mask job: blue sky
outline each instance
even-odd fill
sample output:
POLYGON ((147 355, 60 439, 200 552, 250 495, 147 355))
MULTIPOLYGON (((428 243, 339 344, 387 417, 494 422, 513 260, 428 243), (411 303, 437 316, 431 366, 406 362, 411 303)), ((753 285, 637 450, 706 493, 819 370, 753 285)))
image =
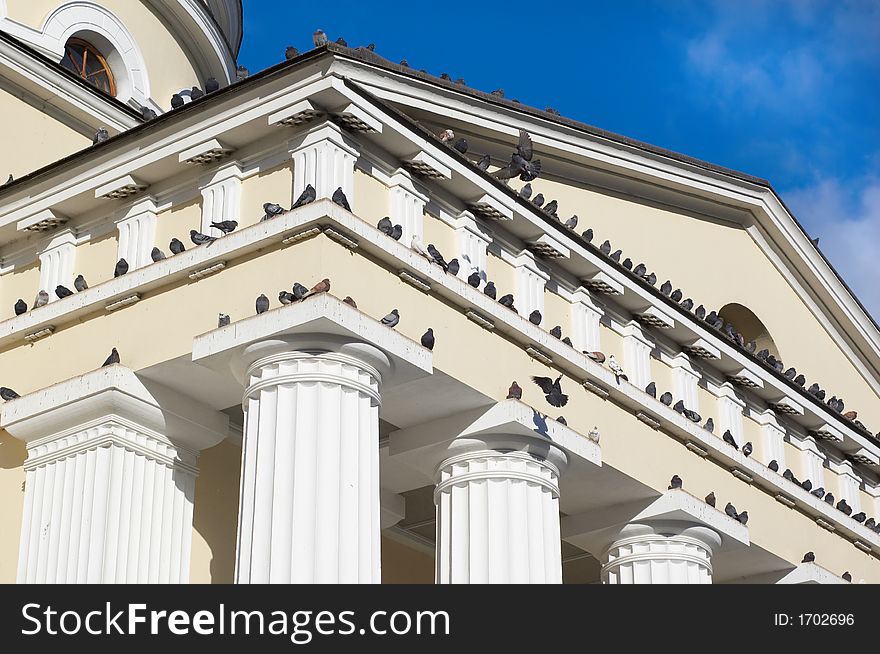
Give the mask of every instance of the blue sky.
POLYGON ((371 0, 308 3, 289 0, 244 0, 245 37, 238 61, 254 72, 283 60, 286 45, 308 50, 314 28, 322 27, 333 40, 342 35, 352 47, 374 42, 378 53, 396 62, 405 57, 413 68, 464 78, 469 86, 487 91, 502 87, 507 96, 539 108, 554 107, 565 116, 770 180, 803 224, 876 318, 880 318, 880 289, 875 262, 880 254, 880 5, 879 1, 762 0, 587 2, 480 2, 406 3, 371 0))

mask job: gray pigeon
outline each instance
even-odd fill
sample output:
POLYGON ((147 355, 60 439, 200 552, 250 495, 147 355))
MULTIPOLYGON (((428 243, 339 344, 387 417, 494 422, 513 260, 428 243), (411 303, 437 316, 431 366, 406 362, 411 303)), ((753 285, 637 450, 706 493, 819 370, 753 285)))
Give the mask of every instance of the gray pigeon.
POLYGON ((216 237, 209 236, 201 233, 193 229, 194 230, 190 230, 190 236, 191 240, 195 245, 200 246, 204 244, 210 244, 217 240, 216 237))
POLYGON ((673 397, 671 393, 665 392, 661 395, 660 400, 664 405, 669 406, 672 404, 673 397))
POLYGON ((127 261, 122 257, 117 263, 114 270, 114 278, 119 277, 125 274, 129 271, 129 265, 127 261))
POLYGON ((730 431, 726 430, 722 436, 723 441, 727 443, 733 447, 737 450, 739 450, 739 447, 730 431))
POLYGON ((736 518, 741 524, 746 525, 749 519, 748 512, 744 510, 743 512, 739 513, 736 517, 736 518))
POLYGON ((218 80, 213 77, 211 77, 206 80, 205 85, 205 89, 208 94, 218 91, 220 87, 218 80))
POLYGON ((377 223, 377 227, 384 235, 390 235, 393 229, 393 225, 389 217, 385 216, 377 223))
POLYGON ((490 155, 486 154, 477 161, 476 165, 479 169, 483 171, 487 171, 489 166, 491 163, 491 159, 490 155))
POLYGON ((6 387, 0 387, 0 398, 8 402, 21 396, 16 392, 10 388, 6 387))
POLYGON ((671 282, 668 280, 661 285, 660 290, 661 293, 667 296, 671 294, 673 288, 671 282))
POLYGON ((394 309, 382 319, 381 318, 381 323, 386 326, 390 328, 394 328, 398 324, 399 320, 399 313, 398 309, 394 309))
POLYGON ((583 232, 582 231, 581 237, 588 243, 592 241, 594 234, 592 229, 588 227, 588 229, 583 232))
POLYGON ((296 58, 299 54, 298 49, 292 46, 287 46, 285 53, 285 59, 290 60, 296 58))
POLYGON ((561 326, 556 326, 550 330, 549 334, 555 338, 560 339, 561 339, 562 335, 562 333, 561 326))
POLYGON ((475 288, 479 287, 481 280, 480 274, 475 271, 469 275, 467 280, 468 284, 475 288))
POLYGON ((815 556, 814 552, 810 551, 809 551, 803 556, 802 563, 811 563, 815 562, 815 556))
POLYGON ((44 290, 40 290, 37 295, 33 307, 35 309, 46 305, 48 304, 49 298, 48 292, 44 290))
POLYGON ((154 110, 146 106, 141 107, 142 118, 146 121, 157 119, 158 115, 154 110))
POLYGON ((519 191, 519 196, 527 200, 532 196, 533 189, 530 183, 526 183, 519 191))
POLYGON ((311 184, 307 184, 303 191, 293 204, 291 210, 301 207, 315 201, 317 195, 316 190, 311 184))
POLYGON ((606 256, 610 254, 611 250, 611 245, 609 240, 605 240, 601 245, 599 249, 602 254, 606 256))
POLYGON ((293 294, 285 290, 279 291, 279 302, 283 305, 287 305, 292 303, 296 301, 296 299, 293 294))
POLYGON ((431 351, 433 350, 435 343, 435 339, 433 329, 429 328, 422 336, 420 340, 422 346, 426 348, 431 351))
POLYGON ((93 139, 93 145, 100 143, 109 139, 110 137, 108 130, 104 127, 100 127, 96 132, 93 139))
POLYGON ((645 387, 645 392, 655 399, 657 396, 657 392, 656 383, 652 381, 645 387))
POLYGON ((341 187, 338 187, 332 195, 331 200, 336 204, 348 211, 351 212, 351 208, 345 195, 341 187))
POLYGON ((540 325, 542 319, 542 315, 539 310, 535 309, 537 310, 532 311, 529 316, 529 320, 532 324, 536 325, 540 325))
POLYGON ((229 314, 219 313, 218 320, 218 328, 226 326, 230 324, 230 319, 229 314))
POLYGON ((704 429, 705 429, 710 432, 714 432, 714 421, 710 416, 710 419, 709 417, 704 425, 704 429))
POLYGON ((679 289, 675 289, 670 296, 670 298, 672 301, 677 303, 681 301, 683 297, 683 292, 679 289))
POLYGON ((238 226, 238 222, 233 220, 225 220, 227 221, 213 222, 211 223, 211 227, 219 230, 224 234, 228 234, 235 230, 238 226))
POLYGON ((578 222, 578 216, 575 214, 570 217, 564 224, 565 227, 573 231, 576 227, 578 222))
POLYGON ((514 309, 514 298, 512 294, 507 294, 499 298, 498 302, 503 306, 510 309, 514 309))
POLYGON ((705 498, 705 502, 710 506, 714 508, 716 505, 716 498, 715 496, 714 491, 708 494, 705 498))
POLYGON ((174 254, 179 254, 185 251, 185 247, 183 243, 177 238, 173 238, 170 242, 169 247, 170 251, 174 254))
POLYGON ((484 286, 483 293, 492 299, 496 299, 497 291, 494 282, 490 281, 484 286))
POLYGON ((651 271, 651 273, 647 275, 643 275, 643 278, 649 285, 654 286, 656 283, 657 278, 655 273, 651 271))
POLYGON ((194 101, 204 96, 206 94, 197 86, 193 86, 190 91, 190 98, 194 101))
POLYGON ((632 260, 628 257, 622 262, 622 266, 628 270, 632 270, 633 266, 634 265, 632 260))
POLYGON ((558 205, 557 200, 552 200, 543 207, 544 211, 551 215, 555 215, 557 211, 558 205))
POLYGON ((751 442, 748 442, 744 444, 742 448, 742 452, 745 457, 749 457, 751 455, 753 451, 753 447, 751 442))
POLYGON ((694 313, 697 318, 701 320, 703 320, 706 316, 706 311, 703 305, 699 305, 695 310, 694 313))
POLYGON ((687 298, 680 303, 680 307, 686 311, 690 311, 693 307, 694 303, 692 299, 691 298, 687 298))
POLYGON ((554 407, 562 407, 566 405, 568 401, 568 396, 563 393, 560 384, 561 374, 555 381, 548 377, 532 376, 532 381, 538 385, 544 393, 546 401, 554 407))
POLYGON ((83 275, 79 274, 74 281, 74 286, 77 292, 81 292, 87 289, 88 285, 83 275))
POLYGON ((458 139, 454 142, 452 147, 460 153, 462 154, 466 154, 468 150, 469 145, 466 139, 462 137, 458 139))
POLYGON ((681 477, 675 474, 671 479, 670 483, 667 490, 676 489, 681 489, 683 484, 681 477))
POLYGON ((309 291, 305 286, 298 282, 295 282, 292 288, 294 298, 298 301, 302 300, 308 295, 309 291))
POLYGON ((16 316, 22 315, 28 311, 28 307, 23 299, 18 299, 14 306, 14 311, 16 316))
POLYGON ((394 225, 394 226, 390 235, 391 238, 396 241, 399 241, 402 236, 402 226, 398 224, 394 225))
POLYGON ((672 408, 678 413, 682 414, 685 410, 685 408, 684 404, 682 400, 678 400, 673 406, 672 408))
POLYGON ((456 277, 460 269, 460 264, 457 258, 453 258, 455 259, 450 260, 446 268, 446 272, 456 277))
POLYGON ((242 65, 238 65, 236 71, 236 81, 240 81, 248 78, 250 75, 249 69, 242 65))
POLYGON ((171 104, 172 109, 177 109, 184 106, 185 102, 183 98, 180 94, 176 93, 172 95, 171 104))
POLYGON ((542 193, 539 193, 531 200, 534 205, 540 208, 544 203, 545 199, 542 193))
POLYGON ((779 468, 779 463, 775 460, 771 460, 768 466, 769 469, 774 472, 778 472, 779 468))
POLYGON ((275 203, 264 203, 263 205, 264 215, 261 219, 261 223, 263 221, 269 220, 281 214, 285 213, 284 208, 279 205, 275 203))
POLYGON ((313 35, 313 43, 315 47, 321 47, 328 44, 328 37, 324 31, 320 29, 316 29, 313 35))
POLYGON ((506 180, 518 176, 521 181, 527 182, 536 179, 541 171, 541 160, 533 160, 533 146, 531 137, 524 130, 520 130, 518 143, 507 166, 496 171, 492 174, 499 180, 506 180))
POLYGON ((622 250, 618 249, 608 257, 615 262, 619 262, 622 255, 622 250))
POLYGON ((56 296, 60 299, 63 299, 70 296, 74 294, 73 291, 62 285, 57 285, 55 291, 56 296))
POLYGON ((728 502, 725 508, 725 512, 728 516, 738 520, 738 514, 735 507, 729 502, 728 502))
POLYGON ((162 260, 166 258, 166 255, 158 247, 154 247, 151 251, 151 258, 153 262, 157 262, 162 260))
POLYGON ((255 304, 256 312, 257 314, 261 314, 269 310, 269 299, 265 294, 261 294, 256 300, 255 304))
POLYGON ((120 357, 117 349, 113 346, 111 353, 102 365, 104 367, 120 363, 120 357))
POLYGON ((442 255, 432 243, 427 246, 427 250, 434 262, 446 271, 448 267, 448 265, 442 255))

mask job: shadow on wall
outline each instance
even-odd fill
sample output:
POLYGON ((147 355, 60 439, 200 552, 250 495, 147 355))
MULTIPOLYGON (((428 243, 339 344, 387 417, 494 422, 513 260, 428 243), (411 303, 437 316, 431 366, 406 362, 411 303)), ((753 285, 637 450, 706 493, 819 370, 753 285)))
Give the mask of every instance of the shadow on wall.
POLYGON ((196 494, 194 506, 193 525, 196 532, 201 535, 211 552, 210 583, 233 583, 234 579, 236 539, 240 479, 241 449, 227 439, 219 444, 202 452, 199 458, 199 476, 196 482, 196 494))
MULTIPOLYGON (((3 430, 0 430, 0 469, 8 470, 17 469, 21 469, 26 458, 27 454, 25 443, 14 438, 3 430)), ((25 474, 22 471, 22 480, 25 474)))

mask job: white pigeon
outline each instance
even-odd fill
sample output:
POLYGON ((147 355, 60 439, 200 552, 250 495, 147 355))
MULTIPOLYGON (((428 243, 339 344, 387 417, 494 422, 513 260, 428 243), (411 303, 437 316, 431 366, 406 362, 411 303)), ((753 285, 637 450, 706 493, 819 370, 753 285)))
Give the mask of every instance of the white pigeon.
POLYGON ((434 262, 433 258, 421 242, 417 235, 413 234, 411 241, 411 249, 412 249, 419 254, 424 257, 429 261, 434 262))
POLYGON ((619 384, 620 378, 629 381, 623 369, 617 361, 613 353, 608 360, 608 366, 615 376, 619 384))
POLYGON ((600 435, 598 426, 594 426, 588 434, 588 438, 595 443, 598 444, 600 439, 600 435))

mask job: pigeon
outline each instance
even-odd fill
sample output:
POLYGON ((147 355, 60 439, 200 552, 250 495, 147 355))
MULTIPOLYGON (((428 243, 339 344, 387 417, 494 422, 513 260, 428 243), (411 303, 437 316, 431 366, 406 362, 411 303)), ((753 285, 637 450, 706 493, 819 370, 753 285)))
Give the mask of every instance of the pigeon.
POLYGON ((327 36, 324 31, 320 29, 316 29, 312 36, 314 47, 321 47, 327 45, 328 41, 327 36))
POLYGON ((211 222, 211 227, 219 230, 224 234, 228 234, 235 230, 238 226, 238 222, 233 220, 225 220, 227 221, 215 222, 211 222))
POLYGON ((120 363, 120 357, 117 349, 113 346, 111 353, 102 365, 104 367, 120 363))
POLYGON ((657 396, 657 392, 656 383, 652 381, 645 387, 645 392, 655 399, 657 396))
POLYGON ((399 241, 402 236, 403 231, 402 224, 395 224, 390 235, 391 238, 396 241, 399 241))
POLYGON ((451 81, 451 76, 447 73, 443 72, 445 73, 441 73, 440 78, 447 81, 451 81))
POLYGON ((698 423, 702 420, 700 414, 696 412, 686 408, 683 412, 683 415, 694 423, 698 423))
POLYGON ((452 258, 448 263, 446 268, 446 272, 456 277, 460 269, 460 264, 457 258, 452 258))
POLYGON ((468 150, 469 145, 466 139, 462 137, 458 139, 454 142, 452 147, 457 151, 462 154, 466 154, 468 150))
POLYGON ((683 297, 683 292, 679 289, 675 289, 670 296, 670 298, 672 301, 677 303, 681 301, 683 297))
POLYGON ((868 518, 864 523, 865 527, 872 529, 875 527, 876 523, 874 518, 868 518))
POLYGON ((185 247, 183 243, 177 238, 173 238, 170 242, 169 247, 170 251, 174 254, 179 254, 185 251, 185 247))
POLYGON ((491 162, 491 158, 489 154, 485 154, 476 162, 476 166, 483 171, 487 171, 489 166, 491 162))
POLYGON ((584 240, 588 243, 592 241, 594 235, 592 230, 593 229, 589 228, 588 229, 584 231, 581 235, 584 240))
POLYGON ((385 216, 377 224, 377 229, 386 235, 390 235, 393 229, 393 225, 389 217, 385 216))
POLYGON ((299 302, 309 295, 309 290, 305 286, 298 282, 294 282, 292 289, 294 298, 299 302))
POLYGON ((684 404, 682 400, 678 400, 672 407, 677 413, 682 414, 685 410, 684 404))
POLYGON ((483 290, 484 294, 492 299, 496 299, 497 291, 494 282, 490 281, 485 285, 483 290))
POLYGON ((694 311, 695 316, 699 319, 702 320, 704 319, 706 315, 706 311, 704 306, 703 305, 699 305, 694 311))
POLYGON ((48 292, 44 290, 40 290, 35 298, 33 308, 35 309, 44 306, 48 304, 49 298, 48 292))
POLYGON ((787 468, 783 473, 782 476, 789 481, 793 483, 797 483, 793 474, 791 470, 787 468))
POLYGON ((100 143, 109 139, 110 135, 108 131, 105 127, 100 127, 96 132, 93 138, 93 145, 100 143))
POLYGON ((206 80, 205 85, 205 91, 209 94, 217 91, 220 87, 218 80, 213 77, 211 77, 206 80))
POLYGON ((813 489, 810 494, 820 499, 824 497, 825 493, 825 489, 823 487, 819 487, 815 489, 813 489))
POLYGON ((345 195, 342 188, 338 187, 331 196, 331 200, 336 204, 348 211, 351 212, 351 208, 345 195))
POLYGON ((801 483, 802 488, 807 491, 810 492, 813 486, 811 480, 807 479, 801 483))
POLYGON ((669 406, 672 404, 673 397, 671 393, 665 392, 661 395, 660 400, 664 405, 669 406))
POLYGON ((806 379, 805 379, 804 375, 800 374, 799 374, 794 378, 793 382, 802 388, 805 384, 806 379))
POLYGON ((568 229, 573 230, 576 228, 578 221, 578 216, 574 213, 563 225, 568 229))
POLYGON ((406 59, 402 59, 399 64, 401 67, 408 68, 409 66, 408 60, 406 59))
POLYGON ((246 79, 250 76, 250 72, 246 67, 242 65, 238 65, 236 71, 236 80, 239 81, 246 79))
POLYGON ((544 393, 546 401, 554 407, 562 407, 566 405, 568 401, 568 396, 563 393, 561 387, 561 374, 555 381, 547 377, 533 376, 532 381, 538 385, 544 393))
POLYGON ((60 299, 63 299, 70 296, 74 294, 73 291, 62 285, 57 285, 55 291, 56 296, 60 299))
POLYGON ((852 514, 852 507, 849 506, 845 499, 842 499, 837 503, 836 508, 841 511, 848 516, 852 514))
POLYGON ((543 208, 546 213, 553 215, 555 215, 558 208, 558 202, 554 199, 545 205, 543 208))
POLYGON ((0 398, 7 402, 20 397, 20 395, 16 392, 10 388, 6 387, 0 387, 0 398))
POLYGON ((190 236, 191 240, 196 246, 200 246, 204 244, 210 244, 218 239, 215 237, 209 236, 201 233, 193 229, 194 230, 190 230, 190 236))
POLYGON ((811 563, 815 562, 815 556, 814 552, 810 551, 806 552, 808 553, 805 553, 802 559, 801 563, 811 563))
POLYGON ((256 300, 255 304, 256 312, 258 315, 268 311, 269 307, 269 299, 265 294, 261 294, 256 300))
POLYGON ((681 302, 679 306, 686 311, 690 311, 693 308, 694 304, 693 300, 691 298, 687 298, 681 302))
POLYGON ((230 324, 230 318, 228 314, 219 313, 218 320, 218 328, 226 326, 230 324))
POLYGON ((307 185, 293 204, 291 210, 301 207, 314 202, 317 196, 315 188, 310 184, 307 185))
POLYGON ((446 272, 448 265, 442 255, 432 243, 427 246, 427 251, 435 263, 441 267, 446 272))
POLYGON ((296 301, 296 299, 293 294, 283 289, 279 294, 278 298, 282 305, 288 305, 296 301))
POLYGON ((736 516, 736 518, 741 524, 746 525, 748 521, 749 517, 747 511, 743 511, 736 516))
POLYGON ((783 375, 786 379, 792 380, 795 378, 796 372, 795 368, 791 367, 786 370, 783 375))
POLYGON ((756 350, 757 346, 756 342, 754 341, 750 341, 745 345, 745 349, 750 353, 754 354, 756 350))
POLYGON ((643 274, 643 278, 649 285, 654 286, 656 283, 657 278, 655 273, 651 271, 651 273, 645 276, 643 274))
POLYGON ((559 423, 566 426, 568 425, 567 420, 564 418, 565 417, 560 415, 556 420, 559 423))
POLYGON ((864 512, 860 512, 853 515, 851 516, 853 520, 860 523, 864 522, 867 516, 864 512))
POLYGON ((505 93, 503 89, 504 88, 497 88, 499 89, 493 90, 490 94, 490 95, 502 98, 504 98, 505 93))
POLYGON ((619 249, 612 253, 609 257, 612 261, 619 262, 622 255, 622 250, 619 249))
POLYGON ((737 450, 739 450, 739 447, 736 442, 733 436, 729 430, 726 430, 722 436, 723 441, 727 443, 733 447, 737 450))
POLYGON ((569 337, 567 336, 563 338, 562 337, 562 342, 570 347, 573 347, 573 345, 569 337))
POLYGON ((391 312, 381 319, 381 323, 386 326, 390 328, 394 328, 398 324, 399 320, 399 314, 398 309, 393 309, 391 312))
POLYGON ((705 429, 711 433, 714 432, 714 421, 711 417, 709 418, 708 418, 703 427, 705 429))
POLYGON ((470 274, 467 280, 468 284, 475 288, 479 288, 481 282, 481 278, 479 272, 475 271, 470 274))
POLYGON ((842 414, 842 416, 848 420, 853 421, 855 421, 858 415, 856 411, 848 411, 842 414))
POLYGON ((826 493, 824 500, 824 501, 830 505, 834 505, 834 498, 833 494, 829 492, 830 493, 826 493))
POLYGON ((536 309, 530 313, 529 318, 528 318, 531 323, 537 326, 541 324, 542 319, 542 315, 540 311, 536 309))
POLYGON ((729 516, 734 519, 738 519, 738 514, 735 507, 729 502, 728 502, 725 508, 725 513, 729 516))
POLYGON ((122 257, 117 263, 114 270, 114 278, 119 277, 127 273, 129 269, 129 265, 127 261, 122 257))
POLYGON ((428 251, 422 244, 419 238, 416 234, 413 234, 411 240, 410 246, 412 250, 413 250, 425 258, 429 261, 434 262, 434 259, 428 251))
POLYGON ((435 343, 435 339, 433 329, 429 328, 422 336, 420 340, 422 346, 426 348, 431 351, 433 350, 435 343))
POLYGON ((560 339, 561 339, 562 335, 562 333, 561 326, 556 326, 550 330, 549 334, 555 338, 560 339))
POLYGON ((450 129, 444 129, 438 136, 441 142, 448 143, 452 142, 455 137, 454 132, 450 129))
POLYGON ((628 270, 632 270, 634 264, 633 264, 632 260, 628 257, 622 262, 622 266, 628 270))
POLYGON ((512 294, 507 294, 503 296, 498 300, 501 305, 507 308, 512 309, 514 308, 514 298, 512 294))
POLYGON ((670 483, 667 490, 676 489, 681 489, 683 482, 681 478, 676 474, 671 478, 670 483))
POLYGON ((329 278, 325 278, 317 283, 309 292, 306 297, 313 295, 318 294, 329 292, 331 286, 329 278))
POLYGON ((162 260, 166 258, 166 255, 158 247, 154 247, 151 251, 151 258, 153 262, 157 262, 162 260))
POLYGON ((295 58, 300 55, 298 49, 292 46, 287 46, 285 52, 285 59, 290 60, 295 58))
POLYGON ((643 263, 640 263, 635 266, 633 270, 633 274, 639 277, 643 277, 646 272, 647 272, 646 267, 643 263))
POLYGON ((531 138, 525 130, 520 130, 518 143, 508 165, 494 172, 493 176, 500 180, 505 180, 519 176, 520 180, 526 182, 533 180, 538 177, 541 171, 541 164, 540 160, 533 160, 533 146, 531 138))
POLYGON ((589 358, 594 361, 600 364, 605 363, 606 358, 603 352, 597 351, 589 352, 591 351, 584 351, 583 353, 589 358))
POLYGON ((769 464, 768 463, 768 468, 774 472, 778 472, 779 468, 779 463, 775 460, 771 460, 769 464))
POLYGON ((595 443, 598 444, 600 440, 600 434, 598 426, 594 426, 588 433, 588 438, 595 443))
POLYGON ((519 197, 521 197, 527 200, 532 196, 533 189, 530 183, 526 183, 518 192, 519 197))
POLYGON ((522 389, 515 380, 513 381, 508 391, 507 399, 513 399, 522 400, 522 389))
POLYGON ((753 447, 751 442, 746 442, 742 448, 742 452, 745 457, 749 457, 752 453, 753 451, 753 447))
POLYGON ((621 379, 628 381, 628 378, 623 369, 617 361, 613 354, 609 357, 608 366, 609 368, 615 376, 618 383, 619 383, 621 379))
POLYGON ((540 208, 544 203, 545 199, 542 193, 538 193, 532 200, 532 203, 536 206, 540 208))
POLYGON ((196 100, 204 96, 206 94, 197 86, 193 86, 190 91, 190 97, 192 101, 196 100))
POLYGON ((158 114, 152 109, 146 106, 142 106, 141 109, 142 117, 145 121, 149 121, 157 118, 158 114))
MULTIPOLYGON (((845 571, 842 576, 842 580, 843 579, 848 582, 852 582, 852 576, 850 572, 849 571, 845 571)), ((818 239, 816 239, 816 245, 818 245, 818 239)))
POLYGON ((26 303, 25 303, 23 299, 18 299, 14 306, 14 311, 16 316, 22 315, 28 311, 28 307, 26 303))
POLYGON ((172 109, 177 109, 184 106, 185 102, 183 98, 179 93, 174 93, 171 99, 171 105, 172 109))
POLYGON ((348 43, 347 42, 343 37, 338 37, 335 43, 344 47, 348 47, 348 43))
POLYGON ((710 492, 704 499, 706 503, 710 506, 714 508, 716 505, 716 498, 714 492, 710 492))
POLYGON ((660 292, 667 296, 671 295, 672 289, 671 281, 667 280, 662 284, 660 288, 660 292))
POLYGON ((599 249, 602 254, 607 256, 611 251, 611 245, 609 240, 606 240, 601 244, 599 249))

